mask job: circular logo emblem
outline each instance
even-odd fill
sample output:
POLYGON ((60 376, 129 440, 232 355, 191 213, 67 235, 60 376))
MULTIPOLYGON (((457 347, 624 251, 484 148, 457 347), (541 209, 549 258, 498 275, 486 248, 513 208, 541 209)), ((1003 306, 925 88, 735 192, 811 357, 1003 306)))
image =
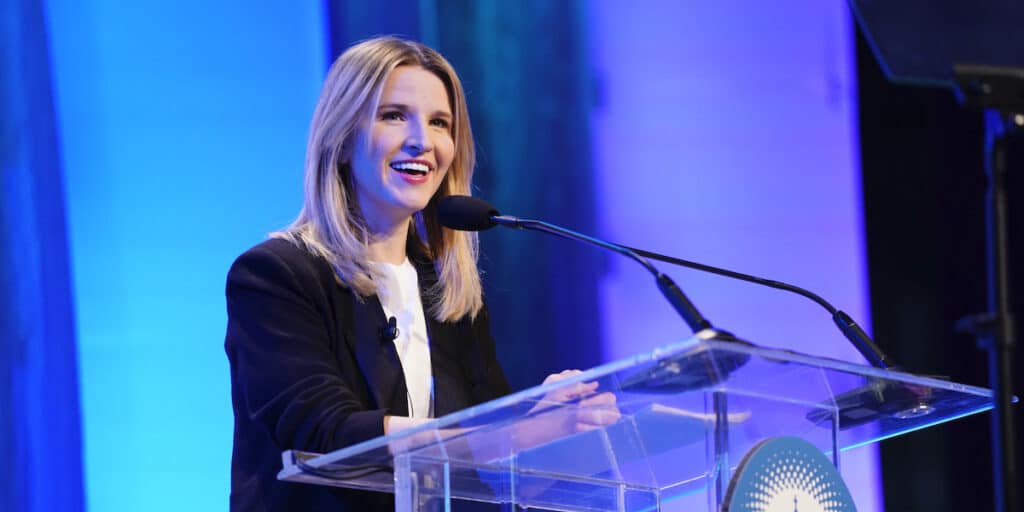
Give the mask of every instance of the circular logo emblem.
POLYGON ((748 452, 731 480, 722 510, 726 512, 855 512, 855 507, 848 489, 830 460, 818 449, 804 440, 793 437, 779 437, 763 441, 748 452))

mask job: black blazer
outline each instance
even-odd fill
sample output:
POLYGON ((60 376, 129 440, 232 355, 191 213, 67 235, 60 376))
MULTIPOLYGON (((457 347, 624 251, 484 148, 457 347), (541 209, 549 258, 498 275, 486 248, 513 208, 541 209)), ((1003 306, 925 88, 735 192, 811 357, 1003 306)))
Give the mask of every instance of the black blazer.
MULTIPOLYGON (((394 509, 391 495, 277 481, 276 476, 282 467, 281 452, 287 448, 324 453, 383 435, 384 415, 407 415, 406 383, 394 345, 382 335, 387 320, 376 295, 358 300, 350 289, 339 285, 328 262, 285 240, 269 239, 241 255, 229 269, 226 288, 228 320, 225 347, 230 364, 234 425, 230 505, 232 511, 325 510, 373 510, 394 509)), ((485 308, 474 321, 439 322, 426 315, 434 385, 434 412, 437 417, 505 395, 511 390, 498 363, 485 308)), ((417 270, 425 311, 430 298, 422 294, 438 279, 431 261, 411 248, 410 258, 417 270)))

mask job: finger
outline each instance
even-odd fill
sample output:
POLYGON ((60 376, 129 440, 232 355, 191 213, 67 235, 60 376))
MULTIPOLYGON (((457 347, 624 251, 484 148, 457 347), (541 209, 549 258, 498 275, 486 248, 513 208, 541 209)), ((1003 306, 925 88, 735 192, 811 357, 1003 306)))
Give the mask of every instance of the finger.
POLYGON ((601 425, 597 425, 581 422, 577 422, 574 431, 579 432, 584 432, 594 430, 602 427, 601 425))
POLYGON ((556 374, 550 374, 544 379, 543 384, 548 384, 554 382, 580 374, 583 371, 575 369, 565 370, 556 374))
POLYGON ((614 407, 607 406, 605 407, 595 408, 578 411, 576 417, 577 423, 585 423, 593 425, 606 425, 614 423, 621 419, 621 414, 618 409, 614 407))
POLYGON ((590 396, 589 396, 580 401, 580 407, 597 406, 609 406, 617 403, 617 397, 614 393, 604 392, 590 396))
POLYGON ((576 419, 575 426, 575 431, 587 431, 605 427, 616 423, 621 419, 621 415, 617 409, 606 409, 598 411, 590 411, 586 414, 578 414, 576 419))
MULTIPOLYGON (((581 405, 594 398, 599 395, 594 394, 597 387, 597 383, 585 383, 568 388, 557 394, 559 398, 564 401, 569 401, 578 400, 581 405)), ((602 398, 595 405, 602 405, 614 403, 614 398, 602 398)))
POLYGON ((582 371, 574 369, 567 369, 569 370, 564 370, 556 374, 553 374, 552 377, 556 377, 556 380, 565 379, 582 373, 582 371))
POLYGON ((561 371, 557 375, 561 378, 566 378, 574 376, 582 373, 582 371, 577 369, 569 369, 561 371))
POLYGON ((571 387, 570 393, 572 397, 580 397, 591 394, 592 392, 596 390, 598 386, 598 382, 590 382, 588 383, 579 383, 571 387))
POLYGON ((574 385, 555 391, 549 396, 550 399, 562 402, 572 401, 591 394, 597 387, 596 383, 579 383, 574 385))
MULTIPOLYGON (((545 398, 549 400, 566 401, 590 394, 597 389, 599 383, 595 381, 589 382, 578 383, 553 391, 545 398)), ((581 374, 582 372, 578 370, 566 370, 558 374, 549 375, 542 384, 546 385, 554 383, 569 377, 581 374)))

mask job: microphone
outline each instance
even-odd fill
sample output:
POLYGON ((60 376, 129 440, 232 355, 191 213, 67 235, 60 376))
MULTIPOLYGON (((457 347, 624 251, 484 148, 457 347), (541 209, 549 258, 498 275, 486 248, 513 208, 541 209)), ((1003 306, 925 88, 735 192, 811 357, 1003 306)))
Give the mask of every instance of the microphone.
POLYGON ((470 196, 446 196, 440 200, 437 210, 439 221, 442 225, 454 230, 465 231, 483 231, 498 225, 493 217, 500 217, 500 212, 486 201, 470 196))
MULTIPOLYGON (((453 229, 479 231, 489 229, 497 225, 542 231, 606 248, 635 259, 656 275, 660 289, 700 338, 739 342, 752 345, 725 332, 714 329, 696 310, 671 280, 659 273, 644 257, 792 292, 810 299, 827 309, 844 335, 871 364, 884 370, 896 370, 890 359, 873 343, 868 335, 845 313, 838 310, 816 294, 792 285, 632 248, 596 239, 543 222, 503 215, 486 201, 466 196, 448 196, 437 205, 440 224, 453 229), (705 325, 702 331, 695 329, 705 325)), ((840 430, 844 430, 874 421, 892 418, 908 418, 928 415, 936 409, 931 405, 947 399, 948 390, 927 390, 905 383, 871 380, 868 384, 837 395, 806 414, 806 419, 818 426, 828 427, 835 420, 831 411, 838 413, 840 430)), ((728 376, 734 370, 746 363, 748 356, 737 353, 733 358, 721 358, 714 361, 724 371, 722 376, 706 371, 710 362, 698 357, 670 362, 625 378, 622 383, 623 389, 631 388, 649 392, 677 392, 704 388, 728 376)), ((714 409, 720 410, 717 401, 714 409)))
MULTIPOLYGON (((757 284, 795 293, 811 300, 823 307, 831 314, 835 323, 842 333, 871 365, 883 369, 892 369, 896 367, 890 358, 876 345, 862 328, 846 313, 836 308, 816 294, 791 284, 750 275, 608 242, 601 243, 632 253, 637 256, 757 284)), ((438 211, 440 222, 444 225, 453 229, 477 231, 489 229, 499 224, 517 228, 528 227, 522 224, 536 222, 500 215, 497 209, 485 201, 467 196, 449 196, 441 201, 438 211)))
POLYGON ((381 335, 382 341, 391 342, 398 338, 399 330, 397 326, 397 321, 396 317, 392 316, 388 318, 387 324, 381 329, 381 335))

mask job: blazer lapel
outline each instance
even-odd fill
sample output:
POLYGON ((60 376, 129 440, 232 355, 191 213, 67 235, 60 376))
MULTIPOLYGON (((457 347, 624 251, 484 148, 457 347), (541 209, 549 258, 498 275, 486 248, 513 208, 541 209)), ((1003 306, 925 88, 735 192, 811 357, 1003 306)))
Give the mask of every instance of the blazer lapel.
POLYGON ((462 390, 456 389, 456 383, 452 375, 447 375, 452 372, 447 366, 455 361, 449 361, 450 357, 441 354, 453 355, 457 353, 456 339, 451 332, 453 326, 438 322, 429 311, 433 300, 430 295, 438 279, 433 263, 420 252, 410 250, 410 257, 416 269, 428 336, 433 380, 433 407, 434 417, 440 417, 460 409, 466 405, 457 398, 462 390))
MULTIPOLYGON (((377 296, 366 297, 363 301, 356 300, 355 291, 345 290, 350 300, 351 314, 346 315, 350 328, 348 337, 359 365, 378 407, 388 409, 392 415, 408 416, 407 387, 399 358, 393 342, 384 339, 383 333, 387 319, 377 296)), ((458 381, 454 375, 439 375, 439 371, 446 373, 457 373, 457 368, 441 369, 453 364, 458 366, 457 329, 455 325, 438 322, 430 313, 431 298, 430 293, 438 279, 432 261, 410 240, 408 254, 417 271, 421 300, 424 309, 434 381, 434 417, 440 417, 469 405, 462 398, 464 390, 458 389, 458 381)))
POLYGON ((358 363, 378 407, 387 409, 394 416, 408 416, 406 383, 399 358, 393 342, 384 338, 384 331, 387 321, 381 305, 376 295, 366 298, 362 301, 356 300, 354 291, 351 295, 352 314, 347 317, 352 326, 351 339, 358 363))

